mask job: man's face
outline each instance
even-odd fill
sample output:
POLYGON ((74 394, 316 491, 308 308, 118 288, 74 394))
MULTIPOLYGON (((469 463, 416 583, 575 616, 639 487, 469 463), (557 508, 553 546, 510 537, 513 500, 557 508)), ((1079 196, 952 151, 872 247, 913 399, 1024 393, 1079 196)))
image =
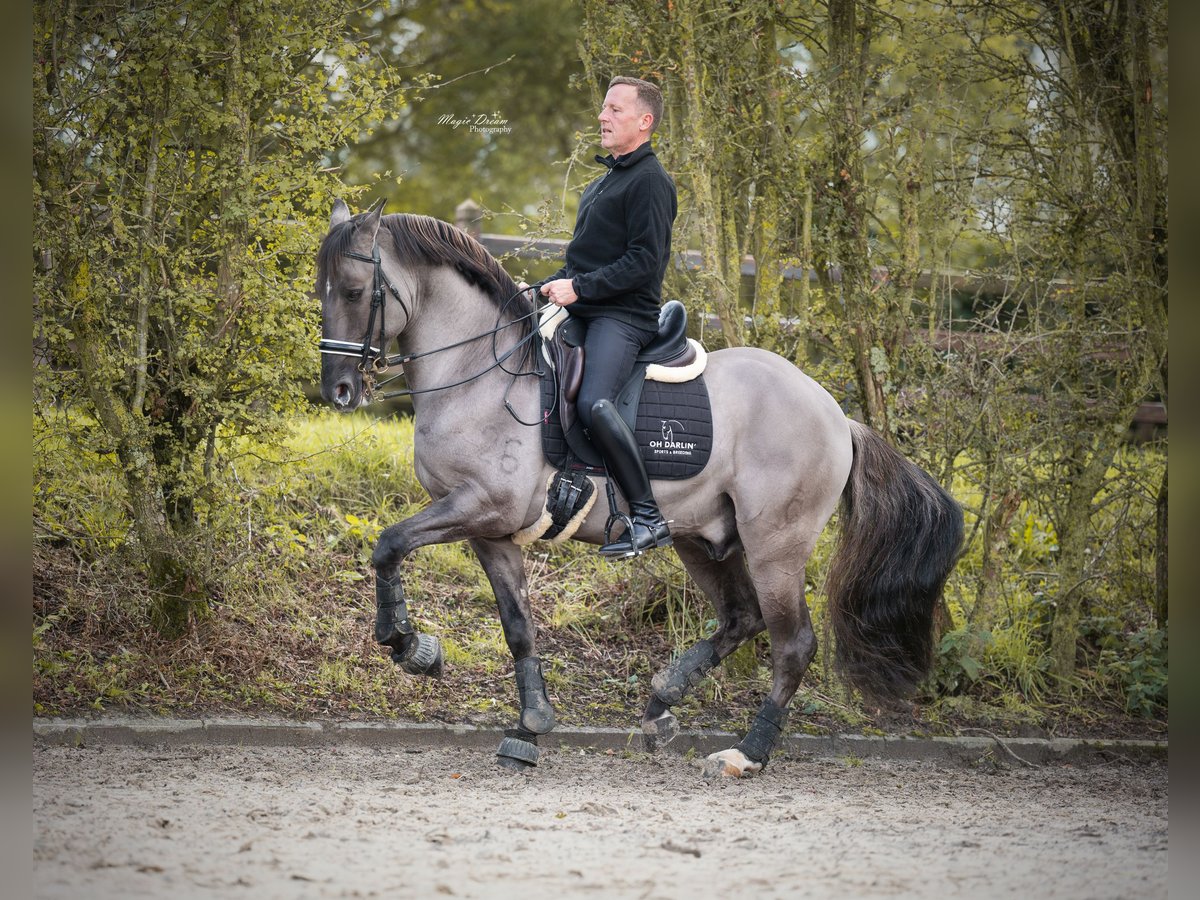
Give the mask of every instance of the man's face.
POLYGON ((630 152, 642 144, 649 136, 653 117, 638 101, 637 90, 633 85, 619 84, 611 87, 607 92, 602 109, 598 117, 601 129, 601 146, 615 156, 630 152))

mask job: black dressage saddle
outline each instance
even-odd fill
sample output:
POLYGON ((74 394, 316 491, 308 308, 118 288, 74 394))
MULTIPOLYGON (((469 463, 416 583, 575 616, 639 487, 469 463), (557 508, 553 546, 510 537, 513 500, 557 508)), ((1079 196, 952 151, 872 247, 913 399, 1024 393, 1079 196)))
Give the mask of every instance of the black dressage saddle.
MULTIPOLYGON (((614 400, 615 407, 637 436, 651 478, 687 478, 699 473, 711 452, 712 428, 707 389, 697 363, 699 359, 698 345, 686 338, 687 313, 683 303, 676 300, 666 302, 660 311, 658 336, 638 354, 631 375, 614 400), (646 379, 647 368, 653 365, 673 370, 667 382, 646 379), (686 371, 697 365, 695 375, 686 371)), ((603 459, 592 445, 578 418, 576 403, 586 361, 583 343, 587 323, 568 316, 544 342, 550 366, 542 382, 543 446, 548 460, 559 469, 581 464, 590 470, 603 471, 603 459)))

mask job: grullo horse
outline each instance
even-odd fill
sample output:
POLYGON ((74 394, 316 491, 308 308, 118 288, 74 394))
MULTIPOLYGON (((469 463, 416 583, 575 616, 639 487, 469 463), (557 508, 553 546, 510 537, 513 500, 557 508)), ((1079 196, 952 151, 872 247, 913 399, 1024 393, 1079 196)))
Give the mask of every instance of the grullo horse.
MULTIPOLYGON (((805 598, 805 567, 817 539, 840 501, 839 537, 825 585, 839 670, 864 693, 883 699, 909 695, 931 664, 934 611, 963 539, 962 511, 946 491, 870 429, 847 418, 831 395, 786 359, 758 348, 728 348, 709 354, 705 373, 715 438, 708 463, 694 478, 655 481, 653 488, 686 571, 714 606, 718 627, 655 675, 641 727, 651 749, 669 741, 679 729, 671 708, 717 664, 765 629, 770 637, 772 686, 743 740, 705 760, 705 775, 743 776, 761 770, 784 731, 787 709, 818 646, 805 598)), ((369 399, 380 370, 402 366, 415 416, 414 471, 432 500, 420 512, 383 530, 372 557, 376 578, 376 638, 409 674, 439 676, 444 662, 437 636, 419 633, 409 618, 401 578, 404 559, 421 546, 467 540, 487 573, 515 667, 521 715, 498 749, 499 762, 515 769, 537 764, 537 738, 554 728, 554 711, 546 692, 518 534, 540 519, 553 469, 543 452, 539 431, 542 413, 536 368, 538 341, 534 290, 521 290, 480 244, 448 223, 415 214, 382 215, 380 207, 355 215, 339 200, 318 253, 317 291, 322 305, 322 394, 337 410, 353 411, 369 399)), ((572 537, 598 545, 605 540, 606 510, 593 508, 572 537)))

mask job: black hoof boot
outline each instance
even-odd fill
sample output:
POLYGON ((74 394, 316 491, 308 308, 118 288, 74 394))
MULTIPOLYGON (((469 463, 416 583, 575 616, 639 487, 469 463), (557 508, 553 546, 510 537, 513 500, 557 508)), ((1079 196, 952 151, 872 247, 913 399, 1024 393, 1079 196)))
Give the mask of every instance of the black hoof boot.
POLYGON ((540 751, 537 745, 537 735, 522 729, 506 730, 497 752, 497 764, 506 769, 516 772, 524 772, 537 766, 540 755, 540 751))
POLYGON ((783 733, 789 710, 778 706, 768 698, 757 713, 746 736, 735 746, 747 759, 761 767, 765 766, 783 733))
POLYGON ((424 634, 414 634, 402 650, 392 650, 391 657, 393 661, 409 674, 439 679, 443 673, 444 656, 440 642, 436 636, 424 634))
POLYGON ((520 716, 520 728, 534 734, 546 734, 555 727, 555 714, 547 695, 540 659, 531 655, 515 662, 515 672, 521 709, 520 716))

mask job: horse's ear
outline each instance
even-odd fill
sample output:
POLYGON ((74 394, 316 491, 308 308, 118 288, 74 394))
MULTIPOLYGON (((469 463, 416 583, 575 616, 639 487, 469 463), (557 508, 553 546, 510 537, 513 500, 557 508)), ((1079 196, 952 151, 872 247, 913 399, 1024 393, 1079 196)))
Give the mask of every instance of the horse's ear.
POLYGON ((342 199, 338 198, 334 204, 330 224, 330 229, 347 221, 351 218, 351 214, 347 205, 342 199))
POLYGON ((386 198, 380 198, 376 203, 372 204, 368 212, 368 216, 364 223, 364 227, 371 233, 373 242, 375 240, 381 221, 382 210, 386 203, 386 198))

